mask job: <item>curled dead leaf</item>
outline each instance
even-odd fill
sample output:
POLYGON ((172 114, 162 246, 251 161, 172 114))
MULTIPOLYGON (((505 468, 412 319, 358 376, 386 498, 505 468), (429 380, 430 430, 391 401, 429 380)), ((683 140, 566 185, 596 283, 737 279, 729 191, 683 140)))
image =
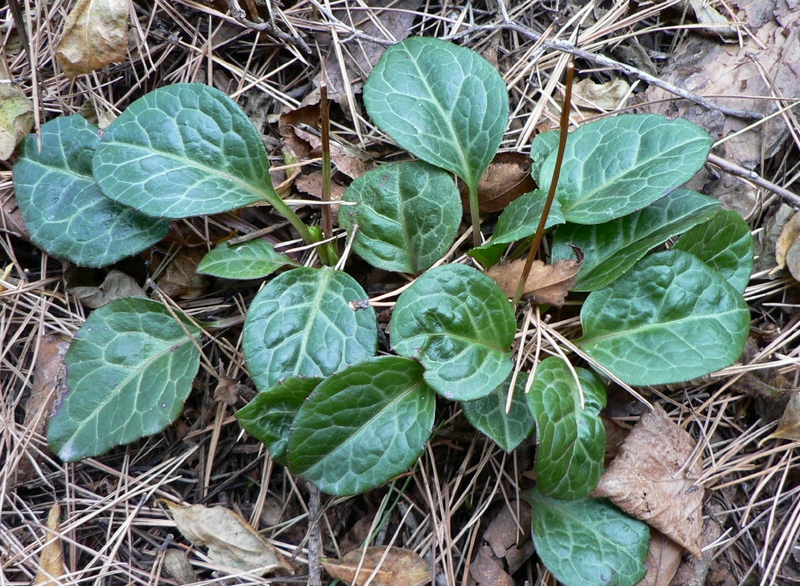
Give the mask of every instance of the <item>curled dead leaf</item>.
POLYGON ((87 74, 113 63, 125 61, 128 45, 128 19, 130 8, 129 0, 79 0, 67 17, 62 37, 56 48, 56 55, 59 63, 67 76, 72 79, 81 74, 87 74))
MULTIPOLYGON (((573 259, 558 260, 554 265, 546 265, 543 261, 534 260, 523 290, 523 295, 538 303, 559 306, 563 305, 565 298, 574 285, 581 264, 573 259)), ((525 262, 523 258, 508 263, 494 266, 486 273, 495 280, 508 297, 513 297, 524 268, 525 262)))
POLYGON ((204 251, 196 248, 184 248, 174 257, 167 267, 163 275, 157 280, 157 284, 163 293, 171 298, 192 299, 199 297, 208 286, 208 282, 204 276, 197 273, 197 268, 204 255, 204 251))
POLYGON ((322 565, 330 575, 352 586, 363 586, 372 575, 372 586, 421 586, 430 582, 431 578, 431 569, 429 563, 411 550, 395 547, 378 546, 366 548, 366 552, 359 548, 348 553, 341 559, 328 559, 322 561, 322 565))
POLYGON ((795 441, 800 441, 800 390, 795 390, 790 393, 788 404, 786 406, 777 428, 775 432, 767 439, 774 438, 785 439, 795 441))
POLYGON ((681 563, 683 548, 662 533, 656 530, 652 530, 648 557, 646 562, 647 570, 645 577, 637 586, 669 586, 681 563))
POLYGON ((778 271, 784 268, 788 268, 790 273, 796 280, 800 280, 800 212, 793 215, 783 226, 775 244, 775 257, 777 264, 776 268, 771 271, 770 276, 774 275, 778 271))
POLYGON ((653 412, 644 414, 620 447, 620 452, 603 475, 592 496, 608 498, 625 512, 651 525, 688 550, 697 558, 701 559, 702 533, 703 529, 702 516, 703 489, 695 483, 702 473, 702 461, 696 460, 687 470, 683 468, 694 451, 695 443, 689 434, 670 420, 661 406, 655 403, 653 412))
POLYGON ((517 572, 534 553, 534 548, 531 536, 531 511, 528 503, 520 502, 518 511, 512 511, 506 504, 496 514, 484 532, 482 538, 486 544, 480 547, 470 565, 468 586, 513 586, 514 582, 512 575, 517 572))
POLYGON ((216 564, 241 571, 257 571, 260 576, 280 570, 293 573, 290 564, 272 545, 257 532, 238 514, 222 506, 208 507, 201 505, 182 506, 164 499, 156 501, 165 504, 172 513, 179 531, 194 545, 207 547, 209 556, 216 564))
POLYGON ((75 296, 81 303, 87 307, 95 309, 103 306, 116 299, 124 297, 137 297, 146 298, 145 292, 133 278, 117 270, 112 270, 106 276, 103 282, 98 287, 86 286, 79 286, 68 289, 68 292, 75 296))
POLYGON ((164 562, 163 566, 167 571, 175 580, 179 584, 188 584, 197 581, 196 573, 189 560, 186 551, 177 549, 168 549, 165 553, 164 562))
MULTIPOLYGON (((49 335, 42 338, 38 348, 31 393, 25 404, 25 417, 24 424, 25 434, 44 435, 46 426, 56 401, 67 390, 66 383, 66 367, 64 363, 64 359, 70 344, 70 339, 62 335, 49 335)), ((23 482, 31 478, 35 470, 34 464, 30 459, 30 451, 27 457, 20 460, 17 469, 16 482, 23 482)))
MULTIPOLYGON (((536 185, 530 174, 532 161, 529 156, 521 153, 508 152, 497 154, 485 172, 479 183, 478 190, 479 208, 482 213, 489 213, 501 211, 507 207, 512 201, 535 189, 536 185)), ((469 198, 467 188, 463 181, 459 181, 459 187, 463 206, 465 210, 469 210, 469 198)))
POLYGON ((31 100, 26 96, 24 91, 15 84, 0 83, 0 160, 6 160, 12 155, 18 143, 32 130, 34 123, 33 106, 31 100))
POLYGON ((48 514, 47 525, 46 543, 42 550, 36 575, 33 582, 33 586, 59 586, 65 573, 63 554, 63 547, 60 535, 60 506, 57 502, 51 508, 48 514))
POLYGON ((597 83, 588 78, 579 81, 573 85, 573 100, 576 106, 580 108, 602 111, 611 111, 617 109, 620 105, 630 94, 630 86, 623 78, 615 78, 614 80, 603 83, 597 83))

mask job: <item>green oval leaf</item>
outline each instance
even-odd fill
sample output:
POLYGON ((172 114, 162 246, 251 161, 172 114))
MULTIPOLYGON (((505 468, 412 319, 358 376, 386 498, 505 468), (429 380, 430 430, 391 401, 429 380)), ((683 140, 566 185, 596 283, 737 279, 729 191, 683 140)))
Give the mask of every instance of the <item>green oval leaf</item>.
MULTIPOLYGON (((549 155, 557 150, 559 141, 560 133, 559 129, 541 133, 535 136, 531 146, 531 151, 530 156, 532 161, 531 174, 537 185, 543 185, 545 182, 541 176, 541 170, 544 163, 547 159, 549 155)), ((551 182, 552 176, 547 180, 548 186, 551 182)))
POLYGON ((401 146, 422 160, 457 174, 470 186, 476 187, 482 175, 497 152, 508 121, 508 93, 503 80, 495 68, 476 52, 436 38, 411 37, 386 49, 364 86, 364 102, 371 119, 401 146))
POLYGON ((455 238, 462 214, 460 196, 451 174, 422 162, 404 162, 383 165, 354 181, 344 194, 343 201, 358 202, 353 206, 341 206, 339 214, 340 226, 352 233, 355 224, 359 227, 353 242, 353 250, 375 267, 390 271, 418 273, 429 268, 446 253, 455 238))
POLYGON ((425 381, 447 399, 464 401, 477 399, 491 393, 506 377, 512 368, 510 347, 516 330, 514 312, 504 293, 494 281, 475 269, 461 264, 452 264, 433 269, 416 280, 398 299, 390 323, 392 345, 398 354, 419 359, 425 368, 425 381))
POLYGON ((288 376, 324 377, 353 364, 374 356, 377 346, 377 323, 374 310, 370 307, 362 308, 360 302, 367 300, 367 295, 354 279, 345 273, 327 267, 322 269, 298 268, 279 275, 264 287, 254 299, 247 314, 244 328, 243 348, 250 373, 258 389, 267 390, 288 376))
POLYGON ((197 272, 224 278, 235 279, 255 279, 264 277, 285 266, 300 266, 297 262, 284 254, 276 252, 272 244, 260 238, 230 247, 226 242, 221 244, 204 256, 197 268, 197 272))
MULTIPOLYGON (((508 244, 534 235, 538 227, 544 209, 547 193, 537 189, 524 195, 510 203, 499 217, 491 240, 483 245, 473 249, 469 254, 484 264, 487 268, 496 263, 500 256, 493 253, 498 247, 505 248, 508 244)), ((564 223, 565 219, 561 211, 559 202, 554 199, 545 224, 545 229, 564 223)))
POLYGON ((104 453, 111 448, 161 431, 177 418, 191 389, 192 381, 199 368, 200 352, 196 344, 201 332, 187 318, 178 323, 163 304, 140 298, 123 298, 111 302, 93 312, 75 336, 66 355, 68 393, 56 407, 48 432, 48 441, 51 448, 63 461, 69 462, 104 453))
POLYGON ((469 422, 477 429, 493 440, 506 452, 511 452, 523 441, 533 433, 535 426, 535 421, 529 408, 525 395, 525 386, 528 377, 527 373, 521 372, 518 376, 516 383, 510 411, 506 413, 506 405, 512 376, 511 374, 493 391, 484 397, 473 401, 467 401, 461 402, 462 409, 469 422))
POLYGON ((536 422, 536 433, 537 447, 534 469, 539 490, 546 495, 562 499, 575 499, 584 497, 597 487, 604 468, 605 444, 606 437, 605 428, 598 412, 606 405, 605 389, 599 378, 592 372, 582 368, 576 368, 577 380, 564 360, 558 357, 548 357, 537 366, 533 385, 526 397, 536 422))
POLYGON ((79 114, 55 119, 41 126, 41 152, 37 136, 28 135, 21 145, 19 157, 13 169, 13 179, 17 199, 32 240, 49 254, 88 267, 104 267, 146 249, 166 236, 169 222, 155 220, 131 208, 112 201, 105 197, 95 182, 92 173, 92 158, 100 139, 97 129, 79 114))
POLYGON ((604 499, 558 500, 542 495, 540 491, 534 489, 523 493, 523 497, 532 507, 532 534, 537 553, 548 569, 558 581, 566 586, 635 586, 646 574, 645 563, 649 549, 650 531, 646 524, 628 516, 604 499))
POLYGON ((272 459, 280 465, 288 465, 287 446, 291 426, 300 408, 311 393, 323 379, 315 378, 288 377, 276 385, 260 393, 243 408, 237 411, 236 418, 245 430, 268 447, 272 459))
POLYGON ((685 189, 677 189, 665 197, 660 199, 641 210, 608 222, 591 226, 568 224, 559 227, 554 236, 552 255, 553 262, 575 257, 573 246, 582 250, 584 257, 573 291, 591 291, 603 288, 626 272, 651 249, 696 225, 707 221, 720 211, 720 204, 716 199, 685 189))
POLYGON ((728 366, 740 357, 749 331, 750 317, 748 308, 741 295, 717 272, 692 255, 679 250, 671 250, 646 257, 610 286, 589 295, 581 310, 584 336, 575 342, 589 355, 625 382, 632 385, 652 385, 682 382, 728 366))
POLYGON ((717 271, 739 292, 743 293, 749 281, 753 269, 754 259, 754 242, 748 225, 737 212, 730 210, 722 210, 717 216, 685 233, 675 245, 673 249, 682 250, 692 254, 717 271))
POLYGON ((328 494, 351 495, 375 488, 407 470, 419 457, 432 429, 435 409, 435 393, 424 381, 422 365, 412 359, 385 356, 361 362, 329 377, 320 383, 300 409, 293 423, 288 446, 290 471, 313 483, 328 494))
POLYGON ((217 213, 275 198, 269 171, 269 162, 261 137, 241 108, 223 92, 202 84, 176 84, 155 90, 136 100, 107 128, 93 160, 94 176, 106 196, 155 217, 180 218, 217 213))
MULTIPOLYGON (((682 119, 669 120, 661 116, 646 114, 632 114, 603 119, 580 127, 569 135, 556 194, 567 222, 582 224, 598 224, 623 216, 645 207, 689 180, 704 164, 712 143, 711 137, 701 128, 682 119)), ((546 159, 539 174, 541 191, 547 192, 551 182, 557 153, 553 151, 546 159)))

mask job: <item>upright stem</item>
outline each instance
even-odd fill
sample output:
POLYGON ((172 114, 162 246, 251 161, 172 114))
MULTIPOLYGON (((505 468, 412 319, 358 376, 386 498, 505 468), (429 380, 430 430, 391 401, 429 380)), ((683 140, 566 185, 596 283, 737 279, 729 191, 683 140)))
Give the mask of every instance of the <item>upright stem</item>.
POLYGON ((560 174, 566 144, 569 125, 569 113, 571 105, 571 97, 574 74, 574 65, 570 62, 566 68, 565 95, 560 120, 560 130, 558 150, 551 184, 537 229, 513 299, 513 307, 517 306, 523 293, 525 284, 543 236, 547 219, 549 214, 556 191, 560 174))
MULTIPOLYGON (((329 103, 327 97, 327 85, 324 81, 320 87, 321 123, 322 155, 322 202, 331 202, 331 190, 332 176, 329 131, 330 126, 329 109, 329 103)), ((324 238, 329 240, 333 235, 333 229, 331 213, 329 205, 322 205, 321 225, 324 238)))
POLYGON ((480 214, 478 192, 478 183, 468 185, 470 213, 473 232, 473 242, 475 248, 481 245, 480 220, 480 214))
POLYGON ((276 210, 281 215, 297 230, 303 240, 307 244, 314 244, 319 240, 314 238, 309 229, 296 213, 280 198, 274 190, 272 192, 273 197, 268 197, 267 200, 276 210))

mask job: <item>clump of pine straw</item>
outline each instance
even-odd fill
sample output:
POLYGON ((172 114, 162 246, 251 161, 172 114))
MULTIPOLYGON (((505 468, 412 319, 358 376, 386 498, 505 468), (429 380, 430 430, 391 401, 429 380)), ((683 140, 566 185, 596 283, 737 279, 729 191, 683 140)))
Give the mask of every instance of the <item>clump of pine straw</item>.
MULTIPOLYGON (((35 100, 37 127, 53 117, 81 112, 107 122, 145 92, 166 84, 194 81, 215 85, 239 101, 260 127, 276 167, 283 166, 276 115, 298 107, 316 88, 321 68, 347 70, 334 112, 333 139, 386 159, 397 152, 359 108, 360 72, 353 69, 353 62, 392 40, 383 26, 389 16, 413 14, 412 34, 449 37, 482 53, 499 67, 511 91, 512 117, 502 149, 526 151, 535 133, 557 124, 562 72, 572 52, 583 75, 606 81, 622 74, 589 58, 634 36, 649 40, 658 66, 684 37, 680 26, 661 23, 662 3, 629 15, 627 1, 617 0, 606 12, 569 4, 560 14, 538 2, 440 5, 398 0, 385 9, 346 2, 327 4, 304 0, 284 9, 270 2, 276 33, 248 29, 214 2, 156 0, 134 7, 129 61, 70 82, 57 67, 53 49, 73 0, 54 0, 27 14, 25 36, 13 27, 10 8, 0 8, 0 32, 8 41, 3 55, 13 78, 35 100)), ((232 415, 249 393, 238 325, 205 343, 203 366, 183 415, 175 425, 153 437, 76 464, 64 465, 48 452, 41 422, 49 412, 26 413, 42 339, 53 334, 72 336, 83 323, 87 311, 68 291, 68 283, 86 276, 31 246, 16 221, 10 163, 0 163, 0 199, 3 203, 0 334, 0 573, 4 583, 21 584, 32 581, 47 535, 44 525, 49 508, 58 501, 63 509, 61 528, 68 572, 61 583, 153 584, 170 578, 161 571, 168 547, 188 548, 156 499, 225 505, 238 511, 300 565, 308 559, 309 488, 271 461, 261 445, 243 433, 232 415), (219 382, 227 378, 239 383, 239 401, 234 407, 214 397, 219 382)), ((756 387, 779 379, 797 388, 797 336, 800 331, 794 280, 755 280, 746 293, 764 349, 744 366, 736 366, 696 384, 646 392, 695 437, 716 538, 706 555, 713 571, 729 574, 731 584, 755 577, 765 583, 782 579, 800 532, 800 474, 795 443, 770 438, 780 414, 756 387)), ((323 498, 319 523, 325 555, 337 557, 370 534, 374 544, 392 544, 414 550, 435 564, 437 584, 465 584, 465 572, 498 503, 519 511, 521 483, 532 464, 532 444, 507 455, 467 425, 458 411, 451 406, 438 413, 437 432, 416 468, 390 485, 353 498, 323 498)), ((192 315, 241 321, 257 285, 224 289, 212 287, 198 299, 174 301, 152 294, 192 315)), ((223 217, 182 221, 182 230, 206 251, 223 230, 266 226, 223 217)), ((527 361, 555 352, 552 342, 532 328, 521 343, 527 361)), ((201 582, 210 583, 219 574, 204 552, 192 548, 189 557, 201 582)), ((123 264, 142 283, 152 277, 150 258, 140 257, 123 264)), ((541 327, 570 339, 579 325, 574 318, 541 327)), ((635 422, 638 406, 624 392, 611 400, 635 422)), ((177 252, 175 240, 159 252, 163 268, 177 252)), ((526 572, 530 584, 543 579, 545 570, 533 563, 526 572)), ((781 186, 792 173, 783 168, 767 179, 781 186)), ((241 574, 230 582, 261 584, 259 576, 241 574)), ((764 213, 750 218, 752 230, 763 230, 764 213)), ((597 115, 576 110, 574 121, 597 115)), ((252 221, 276 221, 263 213, 252 221)), ((300 575, 286 582, 306 583, 300 575)))

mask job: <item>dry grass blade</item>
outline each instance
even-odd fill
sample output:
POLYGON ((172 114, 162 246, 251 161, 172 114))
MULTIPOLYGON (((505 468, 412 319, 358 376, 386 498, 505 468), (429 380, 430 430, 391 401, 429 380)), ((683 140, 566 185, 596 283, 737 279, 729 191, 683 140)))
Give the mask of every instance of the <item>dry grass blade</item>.
MULTIPOLYGON (((239 514, 292 561, 296 581, 307 580, 310 524, 318 522, 324 556, 339 558, 362 546, 403 547, 425 560, 436 583, 468 584, 471 566, 480 557, 493 511, 504 508, 520 523, 520 491, 529 487, 534 445, 525 444, 508 456, 469 427, 453 405, 438 413, 436 433, 416 469, 387 486, 358 497, 322 499, 318 519, 309 519, 310 491, 270 459, 263 446, 242 433, 233 415, 252 393, 241 350, 241 324, 257 284, 192 283, 192 270, 177 266, 232 234, 289 241, 286 225, 263 207, 185 222, 152 252, 114 266, 142 287, 161 278, 182 290, 183 298, 164 300, 197 320, 216 322, 202 347, 204 366, 182 416, 166 431, 98 458, 66 466, 49 454, 42 426, 50 408, 36 405, 30 397, 59 377, 35 380, 50 337, 71 338, 91 310, 72 294, 73 285, 101 285, 108 271, 80 271, 42 253, 30 243, 14 201, 11 161, 0 161, 0 547, 0 577, 9 584, 32 583, 54 533, 45 524, 54 499, 62 505, 63 585, 114 584, 148 585, 171 581, 162 571, 175 551, 184 554, 184 576, 199 583, 263 584, 251 571, 216 576, 220 567, 176 533, 169 513, 154 504, 157 498, 214 506, 222 503, 239 514), (222 386, 229 392, 217 403, 213 393, 222 386)), ((124 4, 130 12, 123 57, 71 82, 59 65, 55 47, 77 0, 13 1, 0 7, 1 65, 33 106, 34 130, 56 116, 83 112, 105 125, 146 91, 180 81, 208 83, 236 98, 262 134, 276 172, 273 180, 293 198, 308 199, 298 191, 296 171, 310 175, 319 169, 313 128, 299 126, 309 150, 292 158, 278 120, 314 98, 324 65, 335 95, 330 114, 334 185, 346 186, 365 166, 364 154, 383 162, 400 153, 363 113, 358 89, 384 47, 405 35, 444 36, 476 50, 497 65, 509 88, 512 115, 501 149, 526 154, 534 134, 555 127, 564 88, 560 81, 568 59, 576 58, 578 77, 596 86, 625 82, 636 97, 646 85, 664 88, 671 106, 680 97, 710 119, 738 116, 758 121, 741 136, 779 120, 788 131, 772 157, 773 143, 753 145, 759 156, 752 170, 726 158, 711 159, 713 166, 745 180, 747 188, 735 187, 756 201, 748 218, 757 234, 768 232, 777 197, 796 204, 800 164, 795 96, 781 90, 769 67, 752 67, 769 90, 754 98, 758 112, 724 96, 700 95, 663 80, 660 71, 694 36, 694 23, 671 19, 678 2, 543 3, 534 1, 475 3, 423 3, 416 0, 289 3, 166 1, 124 4)), ((785 406, 771 394, 800 387, 800 302, 791 276, 769 281, 765 265, 745 295, 753 310, 752 357, 707 379, 672 388, 634 390, 641 402, 612 382, 607 413, 622 427, 632 427, 650 403, 658 403, 697 443, 690 460, 703 468, 698 482, 707 490, 704 514, 716 524, 702 545, 706 574, 733 582, 790 583, 800 576, 795 549, 800 530, 797 442, 773 438, 785 406)), ((576 307, 568 302, 561 309, 530 313, 517 339, 518 369, 531 370, 548 355, 581 355, 571 342, 581 332, 576 307)), ((753 27, 745 12, 729 14, 744 42, 777 25, 771 14, 796 23, 796 7, 787 12, 771 0, 759 0, 732 11, 762 6, 770 27, 753 27)), ((375 285, 374 306, 388 316, 406 281, 381 290, 384 275, 363 270, 364 281, 375 285)), ((553 578, 533 558, 512 575, 517 582, 542 583, 553 578)), ((570 124, 609 114, 580 103, 571 109, 570 124)), ((466 232, 440 262, 464 262, 466 232)), ((314 262, 314 255, 291 244, 279 247, 305 264, 314 262)), ((615 106, 617 111, 636 109, 626 92, 615 106)), ((320 208, 306 205, 301 212, 314 221, 320 208)))

